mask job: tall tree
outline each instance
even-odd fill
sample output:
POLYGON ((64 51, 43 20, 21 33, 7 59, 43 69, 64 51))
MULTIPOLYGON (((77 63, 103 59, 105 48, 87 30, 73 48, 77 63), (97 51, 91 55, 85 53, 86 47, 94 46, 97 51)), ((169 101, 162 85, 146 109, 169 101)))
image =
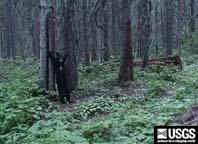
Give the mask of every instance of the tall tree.
POLYGON ((102 28, 103 32, 103 59, 104 61, 108 61, 110 56, 110 50, 108 40, 109 40, 109 36, 108 31, 109 31, 108 26, 108 18, 109 20, 108 15, 108 9, 106 8, 108 8, 106 5, 104 9, 103 7, 103 26, 102 28))
POLYGON ((67 9, 65 6, 64 13, 64 50, 66 54, 67 52, 69 56, 68 57, 66 63, 67 72, 68 86, 71 91, 75 89, 78 83, 78 76, 77 67, 76 48, 76 40, 75 38, 76 36, 74 24, 73 25, 75 14, 75 1, 73 0, 68 0, 67 3, 67 9))
POLYGON ((143 67, 147 66, 148 56, 150 40, 150 36, 151 26, 150 21, 151 23, 151 2, 147 0, 139 0, 138 9, 138 43, 140 54, 143 60, 143 67))
POLYGON ((176 44, 178 51, 179 56, 181 54, 182 40, 182 35, 184 20, 183 16, 184 18, 184 0, 177 0, 177 13, 176 17, 177 21, 177 29, 176 40, 176 44))
POLYGON ((195 0, 190 0, 190 13, 191 17, 190 26, 190 32, 191 34, 195 32, 195 17, 194 19, 195 15, 195 0))
POLYGON ((111 34, 112 39, 112 43, 113 55, 116 56, 118 52, 119 46, 118 41, 119 43, 118 38, 118 27, 119 13, 117 11, 119 4, 118 0, 113 0, 112 2, 111 0, 112 10, 112 27, 111 25, 112 29, 112 36, 111 34))
POLYGON ((83 19, 83 46, 84 54, 85 64, 88 65, 90 64, 90 60, 89 47, 89 33, 87 17, 88 17, 88 0, 83 0, 82 3, 83 19))
POLYGON ((47 74, 48 76, 47 71, 47 18, 50 12, 50 4, 49 0, 40 0, 41 13, 40 16, 40 53, 39 74, 40 87, 46 89, 47 87, 47 74))
MULTIPOLYGON (((97 51, 98 47, 98 41, 97 28, 95 24, 95 21, 94 20, 90 20, 90 23, 89 23, 91 31, 90 29, 90 43, 91 55, 91 59, 92 63, 93 61, 97 61, 98 59, 98 55, 97 51)), ((95 4, 94 1, 90 4, 90 8, 91 10, 94 4, 95 4)))
POLYGON ((158 34, 159 28, 158 15, 158 4, 156 1, 155 6, 155 19, 154 17, 155 21, 155 26, 154 31, 155 29, 154 33, 155 31, 155 53, 157 57, 159 53, 159 44, 158 39, 159 41, 158 34))
POLYGON ((15 19, 14 15, 14 11, 13 4, 14 1, 10 0, 8 0, 4 2, 4 13, 5 11, 4 15, 5 19, 4 24, 5 36, 6 46, 4 50, 6 51, 5 56, 6 57, 11 57, 15 56, 15 48, 14 50, 15 46, 15 32, 14 30, 15 26, 14 17, 15 19))
POLYGON ((173 53, 173 29, 174 13, 174 8, 173 1, 171 0, 164 0, 164 37, 165 43, 164 41, 166 51, 166 55, 172 55, 173 53))
POLYGON ((96 24, 92 22, 91 25, 91 40, 90 41, 91 45, 90 43, 91 47, 91 59, 92 61, 96 61, 97 59, 97 44, 98 46, 97 42, 98 44, 97 37, 97 29, 95 25, 96 24))
POLYGON ((133 64, 132 47, 132 41, 131 32, 132 34, 131 25, 131 16, 130 18, 131 9, 129 1, 123 1, 123 29, 122 33, 123 37, 122 43, 123 47, 120 67, 119 80, 120 81, 134 80, 133 71, 133 64))
MULTIPOLYGON (((47 19, 47 45, 48 51, 52 52, 50 53, 55 53, 56 45, 56 39, 55 35, 56 31, 55 24, 56 20, 54 11, 54 7, 51 7, 51 11, 47 19)), ((47 58, 47 63, 49 64, 48 69, 48 89, 51 90, 55 90, 55 81, 54 68, 51 62, 49 62, 49 58, 47 58)))
POLYGON ((165 49, 165 29, 164 24, 165 26, 164 22, 165 24, 164 13, 164 2, 162 1, 160 1, 160 10, 161 24, 161 28, 160 26, 161 30, 161 44, 164 51, 165 49))

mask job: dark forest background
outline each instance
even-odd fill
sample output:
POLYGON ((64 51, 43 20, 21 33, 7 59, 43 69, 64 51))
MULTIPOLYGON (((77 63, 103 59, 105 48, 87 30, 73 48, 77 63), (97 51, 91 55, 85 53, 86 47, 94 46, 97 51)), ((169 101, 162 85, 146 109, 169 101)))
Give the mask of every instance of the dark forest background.
MULTIPOLYGON (((132 34, 134 57, 141 57, 141 50, 142 38, 149 30, 149 35, 145 36, 148 42, 149 52, 150 57, 172 54, 172 49, 175 50, 175 54, 179 54, 181 49, 196 50, 196 39, 190 47, 183 44, 187 38, 195 39, 198 25, 197 22, 198 5, 196 0, 140 0, 134 0, 127 2, 123 0, 104 0, 100 1, 94 0, 80 0, 76 1, 62 0, 52 0, 47 2, 49 6, 53 6, 55 16, 56 38, 56 46, 59 51, 64 51, 64 37, 65 21, 67 21, 67 15, 70 16, 71 27, 69 29, 73 29, 74 36, 71 40, 73 41, 73 48, 77 57, 77 62, 84 62, 88 64, 92 61, 107 61, 112 56, 119 56, 122 50, 122 37, 123 19, 126 15, 130 15, 132 28, 132 34), (125 12, 129 6, 130 10, 130 13, 125 12), (143 21, 144 20, 148 21, 146 27, 143 21)), ((20 56, 24 57, 33 56, 39 57, 40 22, 41 17, 40 16, 41 8, 39 0, 1 0, 0 5, 0 55, 4 57, 9 57, 20 56)))

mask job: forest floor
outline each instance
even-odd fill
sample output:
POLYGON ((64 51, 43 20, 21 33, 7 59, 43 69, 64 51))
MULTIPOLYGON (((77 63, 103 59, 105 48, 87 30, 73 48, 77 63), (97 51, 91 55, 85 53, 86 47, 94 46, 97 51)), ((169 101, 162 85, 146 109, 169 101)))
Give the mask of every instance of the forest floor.
POLYGON ((127 144, 148 144, 153 142, 153 127, 157 125, 198 125, 198 55, 192 55, 188 59, 183 56, 183 70, 181 71, 172 65, 163 63, 144 69, 138 68, 135 69, 135 81, 119 84, 117 80, 119 69, 119 62, 112 65, 106 65, 94 63, 89 66, 79 66, 79 85, 77 89, 71 96, 76 103, 63 105, 56 102, 49 101, 48 97, 56 94, 56 92, 49 92, 45 93, 38 87, 38 67, 35 60, 27 59, 25 61, 19 58, 14 60, 4 59, 0 59, 0 65, 1 69, 0 74, 0 121, 1 125, 0 130, 0 143, 5 144, 13 143, 34 144, 52 144, 56 143, 61 144, 118 144, 122 143, 127 144))

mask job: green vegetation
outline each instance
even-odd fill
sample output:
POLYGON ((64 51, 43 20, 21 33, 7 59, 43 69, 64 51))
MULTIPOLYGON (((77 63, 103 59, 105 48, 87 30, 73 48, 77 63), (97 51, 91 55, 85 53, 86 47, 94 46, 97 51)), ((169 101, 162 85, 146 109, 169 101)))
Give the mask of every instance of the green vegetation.
POLYGON ((136 82, 131 82, 121 85, 117 83, 118 69, 118 64, 103 65, 93 64, 88 67, 79 66, 79 72, 80 80, 78 89, 74 92, 81 97, 80 101, 72 106, 66 106, 64 110, 60 110, 60 106, 51 102, 47 99, 53 93, 45 92, 38 87, 38 81, 37 76, 38 66, 34 60, 27 59, 25 60, 18 58, 14 60, 6 59, 0 59, 0 66, 1 67, 0 76, 0 143, 5 144, 51 144, 55 143, 62 144, 110 144, 108 143, 117 144, 123 143, 130 144, 148 144, 152 142, 153 138, 153 127, 157 125, 175 125, 174 119, 179 117, 192 105, 198 103, 198 62, 197 55, 193 55, 188 61, 183 57, 184 67, 183 71, 178 70, 172 66, 162 63, 145 69, 135 68, 135 76, 136 82))

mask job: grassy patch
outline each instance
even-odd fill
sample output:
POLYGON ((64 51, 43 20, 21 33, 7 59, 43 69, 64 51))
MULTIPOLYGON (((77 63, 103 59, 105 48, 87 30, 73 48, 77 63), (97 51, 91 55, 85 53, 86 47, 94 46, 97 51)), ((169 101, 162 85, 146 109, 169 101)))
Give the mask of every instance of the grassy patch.
MULTIPOLYGON (((135 68, 135 75, 136 83, 146 87, 140 88, 137 87, 129 93, 123 91, 130 87, 121 88, 116 82, 119 70, 118 65, 105 65, 93 64, 87 67, 79 66, 80 85, 75 93, 84 98, 78 103, 71 108, 66 106, 66 112, 60 111, 46 98, 51 93, 44 93, 38 86, 38 66, 35 61, 30 59, 24 60, 18 58, 14 60, 0 59, 0 65, 1 69, 0 74, 0 124, 0 143, 5 144, 13 143, 36 144, 49 144, 54 143, 67 144, 93 144, 103 144, 108 143, 117 144, 124 143, 128 144, 137 143, 151 143, 153 140, 153 127, 156 125, 175 125, 174 120, 183 112, 192 105, 198 103, 198 70, 197 59, 192 59, 192 63, 189 64, 184 57, 184 67, 183 71, 179 71, 173 67, 161 64, 145 69, 135 68)), ((127 85, 133 86, 135 84, 130 82, 127 85)))

